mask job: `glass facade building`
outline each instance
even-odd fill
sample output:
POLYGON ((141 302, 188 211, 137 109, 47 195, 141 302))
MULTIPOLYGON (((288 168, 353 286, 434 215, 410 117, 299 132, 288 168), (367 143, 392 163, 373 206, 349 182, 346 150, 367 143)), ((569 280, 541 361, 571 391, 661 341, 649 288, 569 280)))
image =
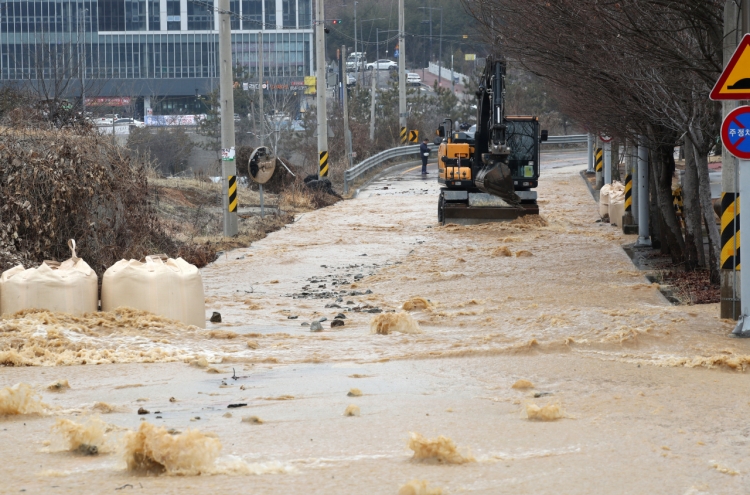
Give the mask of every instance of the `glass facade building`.
MULTIPOLYGON (((66 85, 74 98, 80 90, 80 80, 86 81, 86 92, 101 97, 129 96, 146 98, 146 102, 155 97, 198 96, 218 87, 218 15, 210 5, 214 0, 195 2, 191 0, 0 0, 0 83, 66 80, 75 83, 66 85)), ((306 75, 313 75, 313 29, 311 0, 230 0, 230 10, 238 15, 232 17, 232 47, 234 64, 242 67, 248 79, 258 81, 259 48, 263 49, 263 76, 272 83, 289 87, 299 85, 306 75)))

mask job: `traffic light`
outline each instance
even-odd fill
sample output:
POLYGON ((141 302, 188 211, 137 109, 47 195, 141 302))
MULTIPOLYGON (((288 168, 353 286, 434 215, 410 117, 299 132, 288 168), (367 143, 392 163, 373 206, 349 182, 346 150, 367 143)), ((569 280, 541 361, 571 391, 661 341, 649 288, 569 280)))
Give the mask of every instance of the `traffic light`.
POLYGON ((342 21, 341 19, 334 19, 333 21, 332 19, 332 24, 335 25, 339 25, 343 22, 342 21))

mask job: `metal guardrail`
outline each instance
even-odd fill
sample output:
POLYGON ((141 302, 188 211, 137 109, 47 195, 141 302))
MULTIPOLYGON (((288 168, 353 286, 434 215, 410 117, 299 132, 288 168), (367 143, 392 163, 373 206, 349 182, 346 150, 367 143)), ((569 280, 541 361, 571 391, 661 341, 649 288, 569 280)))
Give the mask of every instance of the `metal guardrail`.
POLYGON ((566 144, 583 143, 587 143, 588 135, 576 135, 554 136, 549 136, 547 141, 546 141, 541 144, 566 144))
MULTIPOLYGON (((393 148, 383 151, 364 160, 346 171, 344 177, 344 194, 348 193, 349 187, 355 179, 387 161, 402 157, 412 156, 418 158, 420 145, 412 145, 393 148)), ((566 136, 549 136, 547 141, 542 144, 564 144, 587 143, 588 135, 568 135, 566 136)), ((429 144, 431 153, 437 151, 439 145, 429 144)))
MULTIPOLYGON (((420 145, 413 145, 409 146, 403 146, 389 149, 369 157, 346 171, 344 175, 344 194, 348 193, 349 185, 358 177, 366 173, 376 167, 392 159, 409 156, 418 157, 420 145)), ((431 153, 437 151, 438 146, 430 143, 429 147, 431 153)))

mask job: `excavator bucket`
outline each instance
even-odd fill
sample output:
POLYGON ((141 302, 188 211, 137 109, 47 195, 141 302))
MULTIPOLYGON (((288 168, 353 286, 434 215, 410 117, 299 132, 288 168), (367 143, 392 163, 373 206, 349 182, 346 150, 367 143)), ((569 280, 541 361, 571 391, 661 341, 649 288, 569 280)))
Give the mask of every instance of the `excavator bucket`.
POLYGON ((485 165, 478 173, 475 182, 477 188, 483 192, 496 196, 500 198, 511 207, 521 208, 521 200, 514 190, 514 183, 510 169, 507 164, 501 162, 497 162, 493 164, 485 165))

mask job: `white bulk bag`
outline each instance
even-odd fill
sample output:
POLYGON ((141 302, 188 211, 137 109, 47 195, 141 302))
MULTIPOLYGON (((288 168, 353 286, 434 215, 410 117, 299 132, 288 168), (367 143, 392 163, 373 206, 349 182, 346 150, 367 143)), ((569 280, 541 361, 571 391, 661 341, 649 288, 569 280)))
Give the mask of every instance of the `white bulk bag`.
POLYGON ((619 197, 615 200, 611 201, 609 207, 610 223, 614 225, 622 226, 622 219, 624 215, 624 198, 619 197))
POLYGON ((609 217, 609 197, 611 190, 611 186, 607 184, 602 187, 600 191, 599 198, 599 214, 603 219, 609 217))
POLYGON ((0 274, 0 314, 11 314, 26 309, 40 309, 77 315, 98 311, 98 277, 86 262, 76 256, 74 240, 69 240, 68 243, 73 257, 61 263, 46 261, 37 268, 24 269, 21 264, 0 274))
POLYGON ((102 311, 111 311, 121 306, 146 311, 205 329, 205 300, 201 275, 199 269, 180 258, 163 260, 157 256, 147 256, 144 263, 133 259, 119 261, 105 272, 102 283, 102 311))

